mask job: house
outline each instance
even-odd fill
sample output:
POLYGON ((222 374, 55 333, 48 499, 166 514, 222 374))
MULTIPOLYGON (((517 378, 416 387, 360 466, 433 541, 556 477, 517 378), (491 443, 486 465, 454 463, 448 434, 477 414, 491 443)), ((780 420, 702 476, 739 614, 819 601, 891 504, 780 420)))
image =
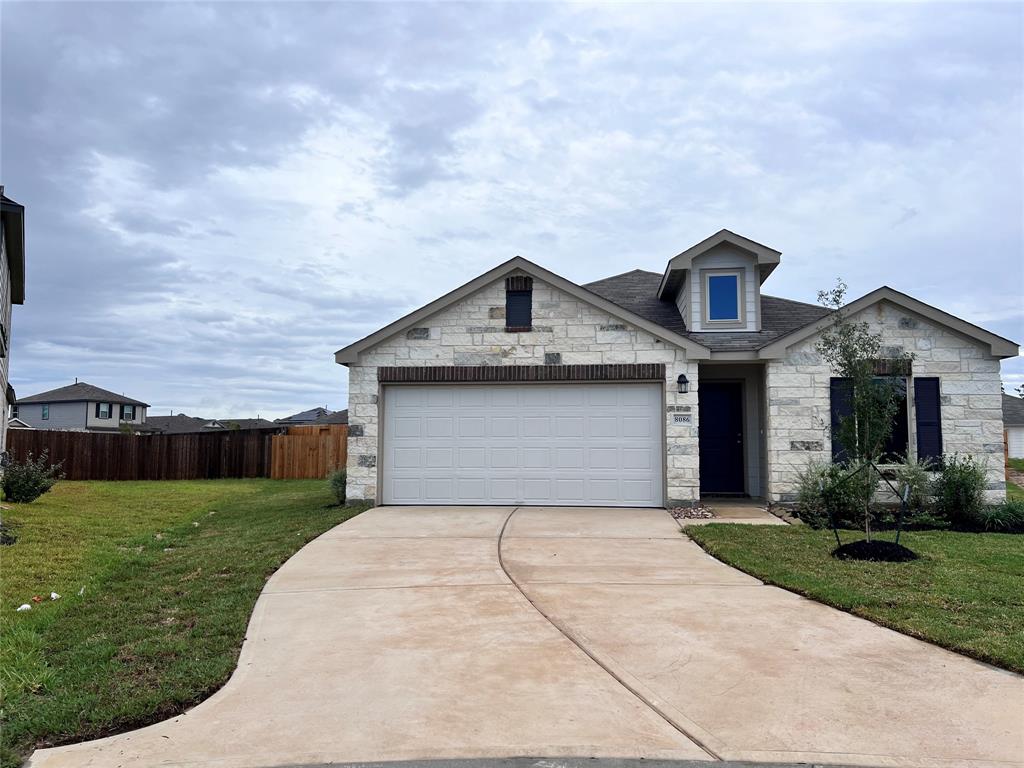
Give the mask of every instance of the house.
POLYGON ((250 419, 210 419, 199 417, 194 417, 181 413, 167 416, 148 416, 147 425, 152 432, 164 434, 177 434, 211 432, 219 432, 229 430, 250 430, 254 429, 273 430, 280 430, 280 425, 262 418, 250 419))
MULTIPOLYGON (((710 494, 745 495, 784 502, 795 498, 799 473, 813 461, 830 462, 835 451, 829 426, 845 403, 832 393, 843 389, 816 351, 816 341, 832 319, 823 307, 762 294, 761 287, 781 262, 781 252, 724 229, 669 260, 663 273, 636 270, 580 286, 518 256, 336 353, 335 361, 349 367, 348 498, 387 504, 495 504, 625 506, 680 505, 710 494)), ((879 359, 878 374, 900 376, 906 383, 906 399, 896 416, 891 452, 926 458, 954 452, 971 454, 987 464, 990 498, 1003 496, 1000 360, 1019 354, 1017 344, 891 288, 883 286, 848 304, 845 311, 882 333, 889 349, 913 351, 912 365, 899 368, 879 359)))
POLYGON ((282 426, 295 426, 341 424, 348 424, 348 410, 332 411, 324 407, 317 407, 281 419, 277 419, 276 423, 282 426))
POLYGON ((1002 398, 1002 408, 1007 454, 1009 458, 1024 458, 1024 398, 1010 396, 1004 394, 1002 398))
POLYGON ((25 292, 24 207, 5 195, 0 184, 0 390, 5 396, 3 412, 0 416, 0 451, 6 446, 6 434, 8 427, 8 412, 16 397, 14 390, 8 382, 11 338, 12 304, 24 304, 25 292))
POLYGON ((125 425, 136 431, 146 431, 147 403, 118 394, 87 383, 77 381, 73 384, 34 395, 18 399, 12 408, 10 416, 18 419, 36 429, 102 432, 120 431, 125 425))

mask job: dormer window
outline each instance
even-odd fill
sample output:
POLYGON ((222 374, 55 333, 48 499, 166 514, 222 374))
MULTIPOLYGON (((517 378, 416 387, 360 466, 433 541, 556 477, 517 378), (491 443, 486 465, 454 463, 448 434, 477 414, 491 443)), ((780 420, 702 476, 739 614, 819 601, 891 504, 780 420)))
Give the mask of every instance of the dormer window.
POLYGON ((704 321, 709 324, 720 325, 732 324, 739 325, 744 322, 743 311, 743 270, 704 270, 704 302, 705 312, 704 321))

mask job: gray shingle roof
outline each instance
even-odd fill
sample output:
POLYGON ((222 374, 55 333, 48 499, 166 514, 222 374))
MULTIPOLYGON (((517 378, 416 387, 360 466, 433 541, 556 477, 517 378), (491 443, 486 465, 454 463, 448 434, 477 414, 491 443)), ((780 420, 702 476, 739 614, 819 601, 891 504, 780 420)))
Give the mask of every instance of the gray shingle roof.
POLYGON ((276 420, 277 424, 288 425, 344 424, 348 423, 348 410, 334 411, 321 407, 318 407, 276 420))
POLYGON ((17 404, 40 403, 71 402, 85 401, 135 405, 148 407, 147 403, 112 392, 84 382, 77 383, 45 392, 17 399, 17 404))
POLYGON ((715 351, 749 351, 756 350, 789 333, 827 316, 831 310, 816 305, 761 294, 762 331, 757 332, 720 332, 704 333, 687 331, 683 320, 674 302, 658 300, 657 294, 662 274, 641 270, 633 271, 586 284, 582 287, 632 312, 673 332, 681 334, 715 351))
POLYGON ((189 416, 185 414, 176 414, 168 416, 148 416, 146 422, 146 427, 165 434, 180 434, 202 432, 216 432, 231 429, 233 424, 238 424, 238 429, 277 429, 281 426, 265 419, 237 419, 233 418, 213 419, 189 416), (205 426, 215 422, 223 426, 219 428, 205 426))
POLYGON ((1024 398, 1021 398, 1003 394, 1002 401, 1002 406, 1004 426, 1024 426, 1024 398))

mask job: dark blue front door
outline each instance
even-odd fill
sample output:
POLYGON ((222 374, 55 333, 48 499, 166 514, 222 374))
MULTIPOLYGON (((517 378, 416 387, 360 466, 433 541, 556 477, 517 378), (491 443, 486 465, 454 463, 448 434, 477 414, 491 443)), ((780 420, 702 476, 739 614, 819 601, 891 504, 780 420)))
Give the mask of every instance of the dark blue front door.
POLYGON ((705 382, 701 381, 698 390, 700 482, 701 493, 729 493, 742 494, 744 490, 742 385, 738 382, 705 382))

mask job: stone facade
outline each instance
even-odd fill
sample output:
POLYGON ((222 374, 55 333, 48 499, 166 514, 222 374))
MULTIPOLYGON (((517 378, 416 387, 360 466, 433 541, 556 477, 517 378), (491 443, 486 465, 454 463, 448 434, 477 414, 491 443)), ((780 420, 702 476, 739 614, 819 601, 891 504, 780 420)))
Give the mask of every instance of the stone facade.
POLYGON ((686 352, 537 279, 533 281, 533 326, 531 332, 506 332, 504 323, 505 283, 504 277, 421 322, 415 333, 403 331, 360 354, 358 362, 349 365, 349 408, 348 499, 377 499, 378 410, 381 393, 377 372, 379 366, 447 366, 576 365, 658 363, 665 365, 666 486, 669 503, 699 498, 696 389, 698 374, 697 361, 688 360, 686 352), (671 414, 683 410, 692 412, 692 424, 675 425, 671 414), (689 394, 678 394, 675 380, 684 373, 692 383, 689 394))
MULTIPOLYGON (((993 500, 1005 498, 1000 377, 1000 360, 991 356, 988 348, 887 302, 879 302, 851 319, 868 322, 873 332, 882 333, 887 346, 913 353, 912 371, 914 376, 934 376, 940 379, 943 452, 969 454, 985 465, 989 478, 988 497, 993 500)), ((770 499, 778 501, 793 500, 798 473, 812 461, 831 461, 829 382, 832 374, 816 351, 817 335, 790 348, 785 358, 767 361, 768 432, 767 436, 768 488, 770 499)), ((908 389, 910 455, 917 454, 912 384, 908 389)))

